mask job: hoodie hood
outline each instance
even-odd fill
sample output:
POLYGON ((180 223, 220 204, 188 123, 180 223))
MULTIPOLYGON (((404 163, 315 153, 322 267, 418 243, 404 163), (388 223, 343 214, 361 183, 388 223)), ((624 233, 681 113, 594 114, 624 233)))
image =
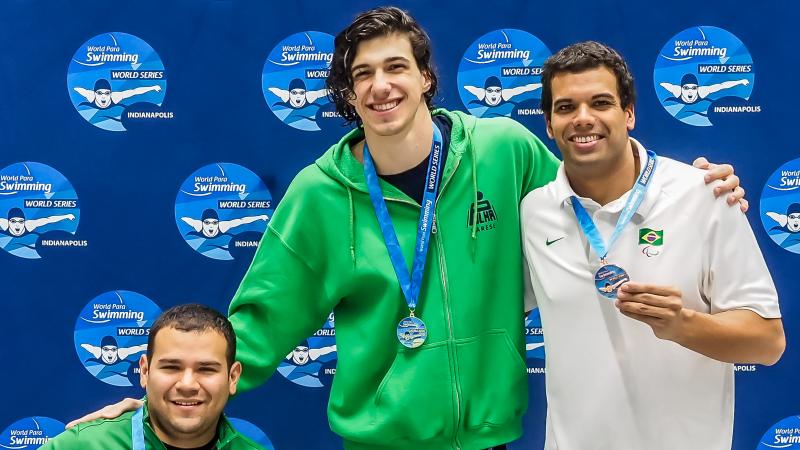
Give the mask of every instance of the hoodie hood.
MULTIPOLYGON (((363 165, 352 154, 351 145, 364 139, 364 131, 362 127, 358 127, 347 134, 336 144, 331 147, 316 161, 316 165, 328 176, 346 187, 349 201, 349 219, 350 251, 353 264, 355 266, 355 211, 353 201, 353 190, 368 194, 363 165)), ((452 124, 448 154, 445 167, 440 180, 440 190, 444 188, 446 183, 458 166, 464 153, 473 149, 466 144, 478 121, 475 117, 459 111, 448 111, 444 109, 434 109, 432 115, 445 115, 452 124)), ((391 184, 381 181, 382 192, 385 198, 395 200, 408 199, 407 195, 391 184)), ((474 154, 471 163, 473 193, 473 205, 477 210, 478 200, 477 177, 474 154)), ((477 224, 473 223, 471 233, 472 240, 471 249, 471 254, 474 260, 475 254, 475 241, 477 237, 477 224)))
MULTIPOLYGON (((352 154, 351 145, 364 139, 364 131, 361 126, 348 133, 337 143, 332 146, 316 161, 316 165, 331 178, 351 189, 362 192, 367 193, 367 189, 363 166, 352 154)), ((457 166, 464 152, 469 151, 466 147, 466 137, 475 128, 476 118, 458 111, 453 112, 442 109, 434 109, 432 115, 445 115, 452 123, 451 138, 446 165, 442 177, 442 181, 451 175, 457 166)), ((384 194, 387 198, 403 198, 404 194, 389 183, 382 183, 384 194)))

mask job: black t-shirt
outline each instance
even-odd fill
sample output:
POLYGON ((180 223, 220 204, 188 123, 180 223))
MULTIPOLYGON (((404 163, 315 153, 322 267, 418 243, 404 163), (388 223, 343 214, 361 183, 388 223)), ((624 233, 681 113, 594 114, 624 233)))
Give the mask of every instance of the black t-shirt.
POLYGON ((212 450, 216 449, 216 445, 218 441, 219 437, 219 430, 217 430, 217 434, 207 443, 204 445, 199 447, 189 448, 177 447, 169 445, 164 443, 166 450, 212 450))
MULTIPOLYGON (((429 158, 424 158, 422 162, 415 167, 401 173, 389 175, 379 175, 381 179, 391 184, 421 204, 425 188, 425 181, 429 158)), ((441 157, 441 167, 444 168, 448 152, 452 124, 445 115, 432 116, 435 123, 439 128, 443 137, 441 157)))

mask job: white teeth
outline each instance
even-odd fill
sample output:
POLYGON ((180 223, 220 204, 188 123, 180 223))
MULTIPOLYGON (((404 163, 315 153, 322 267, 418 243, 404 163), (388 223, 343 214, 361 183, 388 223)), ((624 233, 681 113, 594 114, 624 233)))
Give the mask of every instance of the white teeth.
POLYGON ((596 135, 582 136, 576 136, 572 139, 576 142, 581 143, 587 143, 595 141, 600 139, 600 136, 595 134, 596 135))
POLYGON ((400 102, 398 101, 393 101, 393 102, 382 104, 374 104, 373 107, 376 110, 381 111, 385 111, 394 108, 400 102))
POLYGON ((180 406, 195 406, 201 404, 198 402, 181 402, 175 401, 174 403, 180 406))

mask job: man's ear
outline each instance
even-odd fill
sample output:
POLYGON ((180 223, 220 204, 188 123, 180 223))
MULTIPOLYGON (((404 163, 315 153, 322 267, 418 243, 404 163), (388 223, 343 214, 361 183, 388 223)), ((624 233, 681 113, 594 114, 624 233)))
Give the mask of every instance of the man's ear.
POLYGON ((632 104, 625 108, 626 118, 626 123, 627 129, 629 132, 633 130, 635 126, 635 114, 634 105, 632 104))
POLYGON ((239 361, 235 361, 232 365, 229 372, 229 394, 232 395, 236 394, 238 384, 242 371, 242 366, 239 361))
POLYGON ((554 134, 552 129, 551 120, 551 116, 547 114, 545 114, 546 130, 547 134, 550 139, 554 139, 554 134))
POLYGON ((146 354, 142 354, 139 360, 140 376, 140 384, 142 388, 146 388, 147 384, 147 381, 149 373, 149 362, 147 358, 146 354))
POLYGON ((432 77, 430 72, 425 70, 422 74, 424 79, 423 86, 424 87, 423 92, 426 93, 431 90, 432 84, 432 77))

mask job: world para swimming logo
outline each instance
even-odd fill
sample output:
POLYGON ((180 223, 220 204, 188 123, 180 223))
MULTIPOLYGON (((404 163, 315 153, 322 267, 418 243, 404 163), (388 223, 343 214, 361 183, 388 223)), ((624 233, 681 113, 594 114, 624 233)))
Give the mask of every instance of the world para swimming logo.
POLYGON ((755 80, 755 67, 752 57, 743 43, 733 34, 721 28, 710 26, 699 26, 684 30, 672 37, 663 47, 657 57, 654 70, 654 87, 659 101, 669 114, 684 123, 695 126, 711 126, 722 119, 761 111, 761 107, 750 102, 755 80))
POLYGON ((155 320, 161 313, 160 308, 150 299, 139 293, 123 290, 116 290, 103 293, 94 298, 83 308, 75 322, 74 341, 76 353, 81 363, 90 374, 104 383, 116 386, 139 386, 139 359, 146 351, 150 328, 155 320))
POLYGON ((529 312, 525 319, 524 329, 525 331, 526 357, 528 374, 545 374, 545 355, 544 338, 539 308, 536 308, 529 312))
POLYGON ((155 50, 145 41, 133 35, 119 32, 112 32, 94 36, 80 46, 73 56, 69 65, 67 77, 67 87, 71 102, 77 111, 86 121, 99 128, 111 131, 125 131, 133 124, 143 120, 162 119, 173 119, 173 112, 163 111, 161 107, 166 94, 167 78, 164 65, 155 50))
POLYGON ((299 343, 284 359, 280 364, 277 371, 288 380, 296 384, 307 387, 315 387, 329 386, 335 373, 335 367, 337 356, 337 349, 335 339, 335 323, 334 314, 330 313, 328 319, 321 329, 317 330, 312 336, 299 343))
POLYGON ((766 431, 760 440, 756 450, 771 450, 775 449, 794 450, 800 449, 800 416, 790 416, 782 420, 775 424, 766 431))
POLYGON ((248 260, 252 258, 274 210, 272 197, 266 185, 258 175, 243 166, 230 163, 216 163, 202 167, 190 175, 181 185, 175 201, 175 220, 179 231, 185 242, 197 252, 209 258, 220 260, 230 260, 241 258, 248 260))
POLYGON ((290 35, 278 43, 269 54, 262 69, 262 93, 270 109, 280 121, 294 128, 306 131, 318 131, 326 127, 339 126, 344 123, 340 115, 336 112, 335 105, 330 103, 325 81, 328 76, 334 48, 334 39, 330 34, 314 31, 306 31, 290 35))
POLYGON ((18 450, 37 449, 59 434, 64 431, 65 427, 63 423, 57 420, 48 417, 34 416, 21 419, 8 426, 0 435, 0 448, 18 450))
POLYGON ((763 188, 760 201, 760 217, 765 231, 772 240, 783 249, 795 253, 800 253, 800 158, 786 162, 775 171, 768 179, 763 188))
POLYGON ((80 217, 80 205, 77 194, 68 179, 52 167, 36 162, 23 162, 10 165, 0 170, 0 247, 11 255, 28 259, 38 259, 58 249, 87 247, 89 242, 76 236, 80 217))
POLYGON ((521 121, 529 117, 543 114, 540 107, 541 91, 541 73, 543 63, 551 53, 541 40, 525 31, 514 29, 500 29, 488 33, 475 40, 466 50, 459 64, 457 81, 460 98, 470 113, 478 117, 511 117, 521 121))

